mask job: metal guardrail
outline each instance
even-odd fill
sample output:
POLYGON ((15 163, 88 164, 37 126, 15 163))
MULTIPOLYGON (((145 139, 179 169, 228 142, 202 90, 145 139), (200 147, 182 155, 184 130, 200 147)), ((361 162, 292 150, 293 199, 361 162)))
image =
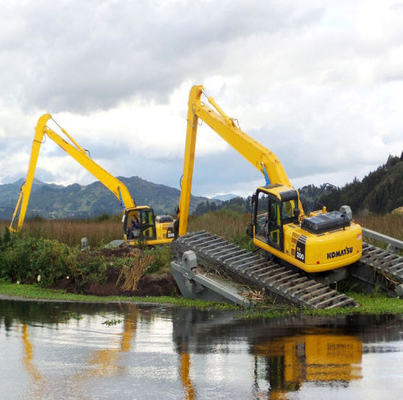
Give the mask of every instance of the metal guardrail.
POLYGON ((389 249, 389 250, 396 251, 396 249, 403 249, 403 241, 399 240, 383 234, 370 230, 366 228, 362 228, 363 235, 369 238, 379 241, 388 245, 389 249))

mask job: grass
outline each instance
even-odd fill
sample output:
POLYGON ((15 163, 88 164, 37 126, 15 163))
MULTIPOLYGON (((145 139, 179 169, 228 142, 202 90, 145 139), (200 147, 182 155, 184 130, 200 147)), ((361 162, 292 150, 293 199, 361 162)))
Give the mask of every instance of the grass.
POLYGON ((67 293, 63 290, 45 289, 35 285, 22 285, 6 283, 0 283, 0 294, 9 298, 17 298, 31 300, 43 300, 77 302, 90 303, 144 303, 161 304, 174 306, 195 308, 203 310, 211 310, 215 309, 228 310, 239 310, 238 318, 248 319, 257 318, 279 318, 301 314, 315 316, 334 316, 359 314, 366 315, 380 315, 385 314, 394 315, 403 314, 403 301, 398 298, 388 298, 377 293, 373 294, 348 293, 349 296, 355 299, 359 306, 355 308, 349 307, 324 310, 316 310, 300 309, 290 306, 278 304, 263 304, 249 309, 245 309, 231 304, 223 303, 209 302, 179 297, 170 297, 166 296, 156 297, 126 297, 112 296, 104 297, 73 294, 67 293))
MULTIPOLYGON (((99 247, 116 239, 123 239, 123 230, 121 221, 117 216, 106 220, 53 220, 31 219, 26 219, 23 226, 22 231, 30 236, 48 239, 54 239, 72 246, 79 246, 83 237, 87 238, 91 247, 99 247)), ((0 221, 1 226, 8 227, 10 223, 9 221, 0 221)))
POLYGON ((188 224, 188 232, 194 232, 204 230, 221 237, 238 245, 248 250, 253 250, 253 243, 251 238, 246 235, 246 230, 250 221, 250 214, 243 214, 228 210, 221 210, 217 212, 211 212, 198 217, 190 216, 188 224))
POLYGON ((175 306, 196 308, 201 309, 238 309, 238 307, 230 304, 209 302, 179 297, 160 296, 150 297, 135 297, 113 296, 107 296, 105 297, 67 293, 63 290, 47 289, 34 285, 22 285, 3 282, 0 282, 0 294, 9 298, 16 298, 30 300, 39 300, 58 301, 91 303, 120 303, 124 302, 133 303, 144 303, 167 304, 175 306))
MULTIPOLYGON (((51 238, 72 246, 78 245, 83 237, 87 237, 92 247, 100 246, 122 236, 121 220, 113 219, 97 221, 77 220, 27 220, 24 224, 24 231, 35 237, 51 238)), ((0 294, 31 299, 39 299, 63 301, 92 302, 126 302, 168 304, 184 307, 193 307, 205 309, 213 307, 234 308, 233 306, 174 297, 138 297, 134 298, 122 297, 102 297, 73 294, 69 294, 59 290, 43 289, 36 285, 19 285, 0 282, 0 294)), ((403 314, 403 303, 402 299, 387 298, 379 294, 369 295, 354 293, 348 293, 361 305, 356 308, 345 308, 329 310, 304 310, 278 305, 259 306, 251 310, 242 310, 243 318, 267 317, 271 318, 302 313, 309 315, 327 316, 357 314, 403 314)), ((205 230, 220 236, 250 250, 251 242, 245 233, 250 218, 250 214, 241 214, 227 210, 214 213, 209 213, 197 218, 193 217, 189 219, 188 231, 205 230)), ((353 217, 357 222, 366 228, 403 240, 403 215, 369 215, 353 217)), ((170 270, 170 255, 169 246, 156 253, 156 270, 170 270)), ((4 226, 9 226, 9 221, 3 221, 4 226)))
MULTIPOLYGON (((119 216, 115 216, 108 219, 90 220, 56 220, 26 219, 23 228, 23 232, 35 237, 41 237, 49 239, 55 239, 71 246, 80 245, 82 237, 87 237, 91 246, 94 247, 102 246, 110 241, 123 238, 122 224, 119 216)), ((217 212, 205 214, 199 217, 190 216, 188 226, 188 231, 194 231, 205 230, 245 247, 250 246, 250 240, 245 233, 250 220, 250 214, 242 214, 228 210, 221 210, 217 212)), ((358 216, 354 215, 354 220, 364 227, 393 237, 398 239, 403 240, 403 215, 376 215, 358 216)), ((9 226, 10 221, 2 220, 0 223, 4 228, 9 226)))
POLYGON ((305 309, 299 309, 295 307, 278 305, 275 307, 271 306, 267 307, 263 306, 245 311, 238 316, 241 318, 249 319, 258 318, 280 318, 303 314, 304 315, 328 317, 347 315, 398 315, 403 314, 403 303, 402 299, 396 298, 388 298, 378 293, 372 294, 348 293, 349 296, 355 299, 359 306, 354 308, 350 307, 317 310, 305 309))
POLYGON ((358 216, 354 216, 354 220, 359 223, 363 227, 387 235, 400 240, 403 240, 403 215, 395 214, 390 214, 386 215, 376 215, 358 216))

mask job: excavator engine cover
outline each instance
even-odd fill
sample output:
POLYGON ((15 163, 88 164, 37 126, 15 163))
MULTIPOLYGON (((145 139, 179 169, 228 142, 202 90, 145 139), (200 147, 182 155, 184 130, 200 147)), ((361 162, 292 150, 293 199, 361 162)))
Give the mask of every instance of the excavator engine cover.
POLYGON ((348 227, 350 224, 350 220, 346 214, 338 211, 334 211, 323 214, 320 214, 312 217, 308 217, 303 220, 301 225, 302 229, 312 233, 317 234, 323 233, 342 228, 348 227))

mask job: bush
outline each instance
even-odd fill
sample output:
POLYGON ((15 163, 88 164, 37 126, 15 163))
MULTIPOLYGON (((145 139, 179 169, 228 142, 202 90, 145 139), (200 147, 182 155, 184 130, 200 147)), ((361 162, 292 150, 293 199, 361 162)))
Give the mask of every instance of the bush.
POLYGON ((31 284, 39 281, 42 285, 49 286, 62 276, 67 275, 76 257, 74 249, 66 245, 55 240, 42 239, 38 239, 28 236, 14 234, 5 241, 3 237, 0 258, 0 278, 15 282, 31 284))
POLYGON ((54 240, 42 239, 37 242, 36 253, 32 263, 32 273, 41 276, 40 283, 46 286, 51 286, 59 279, 70 275, 72 269, 76 262, 78 250, 70 247, 67 245, 54 240))
POLYGON ((172 255, 171 248, 168 244, 168 246, 162 246, 151 249, 146 249, 145 251, 146 255, 152 255, 152 261, 147 271, 148 274, 170 272, 171 270, 171 265, 172 255))
POLYGON ((37 241, 32 238, 25 239, 18 235, 12 236, 7 243, 2 245, 2 250, 0 254, 0 278, 8 280, 12 282, 22 282, 31 283, 38 276, 34 276, 31 266, 33 261, 37 246, 37 241))

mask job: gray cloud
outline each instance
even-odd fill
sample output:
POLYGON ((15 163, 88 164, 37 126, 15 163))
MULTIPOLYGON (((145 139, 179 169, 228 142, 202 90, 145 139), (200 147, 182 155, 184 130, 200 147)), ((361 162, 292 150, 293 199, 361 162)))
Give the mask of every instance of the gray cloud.
POLYGON ((229 50, 228 44, 251 36, 271 34, 289 29, 299 29, 318 17, 318 9, 296 8, 291 4, 260 0, 253 3, 253 8, 247 0, 237 1, 208 2, 198 1, 164 3, 153 1, 86 1, 52 2, 37 0, 20 5, 11 3, 2 11, 1 23, 8 23, 6 38, 0 43, 2 72, 1 80, 6 88, 9 100, 23 105, 25 110, 41 108, 55 112, 68 111, 84 113, 99 109, 110 109, 126 99, 135 97, 148 101, 155 99, 159 102, 164 102, 173 89, 185 79, 196 77, 201 79, 218 71, 229 50))
MULTIPOLYGON (((317 175, 352 179, 356 172, 370 171, 385 161, 390 152, 401 153, 403 97, 401 88, 403 64, 402 45, 401 2, 373 2, 367 4, 341 0, 337 2, 277 0, 223 0, 219 1, 121 0, 56 1, 34 0, 22 2, 3 0, 0 5, 0 156, 1 182, 9 182, 25 175, 33 136, 33 128, 40 113, 51 112, 59 121, 84 147, 89 148, 94 159, 113 174, 122 176, 137 175, 145 179, 177 187, 182 170, 187 94, 192 84, 205 84, 208 91, 230 116, 238 118, 245 131, 278 155, 293 183, 317 175)), ((221 151, 206 139, 197 158, 194 183, 195 194, 211 194, 224 188, 244 186, 260 177, 258 172, 232 150, 221 151)), ((75 162, 60 154, 60 150, 46 145, 43 150, 43 164, 37 171, 48 181, 77 182, 82 170, 68 167, 75 162)))

